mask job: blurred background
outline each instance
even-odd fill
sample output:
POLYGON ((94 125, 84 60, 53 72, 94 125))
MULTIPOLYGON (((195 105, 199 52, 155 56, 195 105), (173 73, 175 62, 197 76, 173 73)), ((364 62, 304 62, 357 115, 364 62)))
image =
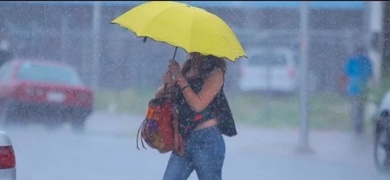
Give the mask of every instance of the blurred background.
MULTIPOLYGON (((113 19, 142 2, 106 2, 26 2, 20 3, 2 2, 1 9, 1 22, 0 37, 8 43, 9 50, 18 58, 42 59, 65 62, 76 67, 85 83, 102 92, 109 90, 121 91, 147 89, 155 89, 161 85, 161 75, 166 69, 167 59, 171 58, 174 48, 166 44, 149 41, 145 43, 126 29, 110 24, 113 19)), ((308 72, 309 77, 308 86, 311 92, 317 96, 323 96, 332 95, 341 100, 345 91, 345 83, 342 77, 345 62, 356 44, 363 44, 369 49, 369 53, 374 65, 376 85, 379 84, 380 77, 381 53, 379 38, 382 31, 382 23, 381 19, 382 5, 378 2, 370 2, 357 1, 353 2, 310 2, 310 10, 308 16, 308 72)), ((300 2, 294 2, 218 2, 189 2, 188 3, 204 8, 216 14, 226 21, 235 32, 245 49, 248 53, 264 48, 288 48, 294 55, 293 59, 296 63, 290 73, 299 71, 301 33, 300 2)), ((228 63, 229 68, 227 76, 226 91, 241 94, 240 79, 246 68, 239 65, 242 59, 235 63, 228 63)), ((185 53, 181 52, 178 57, 178 61, 186 59, 185 53)), ((98 108, 105 108, 106 104, 98 104, 98 108)), ((293 96, 297 94, 290 88, 293 96)), ((259 107, 257 113, 264 109, 259 107)), ((260 118, 254 121, 265 119, 255 115, 260 118)), ((133 108, 125 107, 127 111, 133 108)))
MULTIPOLYGON (((229 62, 225 87, 236 122, 241 125, 260 128, 247 136, 258 138, 258 143, 278 132, 285 132, 287 137, 295 136, 290 141, 297 144, 302 141, 296 132, 306 132, 306 139, 309 135, 308 128, 313 131, 312 141, 303 141, 316 152, 316 147, 329 147, 322 143, 341 138, 337 133, 346 133, 347 141, 353 139, 350 133, 353 129, 349 116, 350 108, 344 71, 346 61, 357 45, 363 45, 366 49, 373 66, 373 79, 369 84, 369 95, 364 111, 367 112, 364 119, 366 131, 364 145, 365 152, 358 155, 364 159, 358 163, 353 160, 348 162, 354 165, 363 163, 364 169, 373 168, 373 150, 375 116, 383 97, 388 89, 389 58, 388 47, 388 3, 376 1, 336 1, 330 2, 312 1, 308 3, 308 13, 302 17, 301 1, 273 1, 241 2, 237 1, 215 2, 186 1, 186 3, 203 8, 221 17, 233 29, 248 55, 249 59, 243 58, 235 62, 229 62), (300 85, 299 75, 303 73, 301 63, 307 63, 306 81, 300 85), (305 37, 308 41, 306 59, 302 62, 302 42, 305 37), (265 57, 271 62, 253 62, 250 57, 265 57), (307 88, 304 99, 300 89, 303 85, 307 88), (254 66, 262 70, 260 74, 252 73, 254 66), (261 53, 272 49, 274 56, 261 53), (320 134, 324 132, 334 132, 331 136, 320 134), (318 141, 314 137, 325 138, 318 141), (307 18, 306 24, 302 18, 307 18)), ((127 129, 124 134, 138 128, 146 111, 147 101, 154 96, 154 92, 162 83, 162 76, 174 51, 172 46, 150 40, 144 42, 129 31, 116 25, 110 24, 112 20, 143 1, 116 2, 98 1, 31 2, 25 1, 21 2, 1 1, 0 6, 0 37, 2 50, 13 55, 13 59, 39 59, 66 63, 75 67, 83 82, 94 90, 94 110, 88 126, 105 132, 115 119, 123 119, 127 129), (95 125, 101 121, 105 125, 95 125)), ((353 175, 352 171, 345 171, 346 175, 334 176, 333 179, 351 179, 353 175)), ((178 62, 184 62, 187 53, 179 49, 178 62)), ((309 180, 316 175, 296 176, 309 180)), ((361 176, 371 180, 376 174, 373 169, 373 175, 361 176)), ((262 176, 252 175, 251 179, 261 179, 262 176)), ((332 156, 340 152, 327 151, 332 156)), ((270 174, 268 179, 279 179, 270 174)), ((238 129, 239 133, 252 132, 238 129)), ((131 138, 135 138, 135 134, 131 133, 131 138)), ((338 149, 338 143, 333 148, 338 149)))
MULTIPOLYGON (((99 2, 98 8, 91 2, 40 2, 10 3, 2 2, 1 11, 2 24, 1 37, 9 41, 9 48, 18 56, 22 57, 52 59, 58 61, 65 61, 77 66, 85 81, 92 85, 92 75, 94 71, 88 62, 93 61, 93 43, 99 43, 98 73, 99 81, 99 88, 137 88, 150 84, 158 84, 166 63, 163 59, 157 60, 160 56, 169 58, 172 48, 156 43, 141 43, 142 41, 126 30, 110 24, 113 19, 136 5, 140 2, 99 2), (148 71, 151 62, 156 62, 154 71, 148 71), (94 23, 97 23, 98 32, 94 33, 94 23), (96 11, 100 12, 97 18, 93 16, 96 11), (154 53, 146 53, 154 49, 154 53)), ((332 4, 324 2, 312 2, 310 8, 309 22, 310 44, 309 57, 310 69, 316 69, 315 75, 322 87, 314 90, 323 91, 338 91, 340 87, 336 80, 342 69, 342 65, 354 44, 359 43, 370 43, 369 39, 377 33, 375 27, 381 24, 377 17, 372 17, 371 3, 361 2, 336 2, 332 4), (378 21, 376 25, 371 24, 370 18, 378 21)), ((240 2, 215 3, 211 2, 191 2, 216 14, 226 21, 236 33, 246 50, 258 47, 269 47, 280 46, 287 47, 299 52, 300 34, 300 7, 298 2, 256 2, 252 3, 240 2)), ((229 72, 235 77, 238 70, 233 64, 229 72)), ((229 89, 236 87, 234 78, 227 78, 231 81, 229 89)))

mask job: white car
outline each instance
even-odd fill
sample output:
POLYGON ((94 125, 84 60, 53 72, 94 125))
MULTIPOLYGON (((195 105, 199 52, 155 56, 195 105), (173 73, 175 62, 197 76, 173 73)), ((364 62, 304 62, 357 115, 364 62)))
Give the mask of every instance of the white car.
POLYGON ((245 92, 248 91, 254 91, 258 90, 263 91, 275 91, 291 93, 296 91, 298 87, 297 65, 293 51, 287 48, 273 48, 269 49, 263 48, 255 48, 247 51, 248 59, 240 61, 239 74, 239 81, 238 83, 241 91, 245 92))
POLYGON ((3 180, 16 180, 16 164, 15 155, 11 140, 10 139, 4 131, 0 131, 0 179, 3 180))
POLYGON ((375 129, 374 155, 374 162, 378 170, 382 172, 390 173, 390 91, 388 92, 387 92, 382 100, 380 105, 377 111, 377 113, 374 119, 375 129))

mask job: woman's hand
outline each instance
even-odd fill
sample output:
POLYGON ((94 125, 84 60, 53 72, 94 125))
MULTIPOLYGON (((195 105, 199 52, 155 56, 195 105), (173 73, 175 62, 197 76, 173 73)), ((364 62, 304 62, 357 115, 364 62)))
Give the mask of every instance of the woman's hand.
POLYGON ((165 83, 168 87, 172 87, 174 84, 174 82, 172 77, 172 73, 168 70, 163 76, 163 82, 165 86, 165 83))
POLYGON ((169 67, 168 65, 169 70, 171 73, 174 79, 174 81, 177 81, 178 79, 183 77, 183 75, 182 75, 179 63, 176 61, 171 59, 169 62, 169 67))
POLYGON ((165 95, 169 95, 169 94, 172 90, 174 83, 171 72, 168 69, 168 72, 167 70, 163 76, 163 86, 159 87, 157 90, 155 97, 157 98, 165 95))

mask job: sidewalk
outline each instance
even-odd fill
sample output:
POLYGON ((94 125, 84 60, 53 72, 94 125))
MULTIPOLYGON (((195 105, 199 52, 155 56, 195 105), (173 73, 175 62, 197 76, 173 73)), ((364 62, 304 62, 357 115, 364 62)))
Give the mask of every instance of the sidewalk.
POLYGON ((227 146, 227 157, 225 161, 225 172, 229 180, 237 178, 229 178, 236 175, 233 173, 238 166, 231 163, 240 163, 244 168, 240 171, 245 172, 240 179, 253 179, 282 180, 286 179, 291 180, 334 180, 374 180, 390 179, 376 171, 374 164, 373 157, 373 143, 371 135, 364 135, 360 138, 356 138, 353 133, 332 131, 311 131, 309 134, 309 145, 314 153, 300 153, 297 151, 299 142, 299 130, 280 130, 264 129, 246 126, 238 124, 238 136, 231 138, 225 138, 227 146))
POLYGON ((316 159, 324 161, 355 164, 367 168, 374 169, 373 158, 373 139, 371 135, 365 134, 358 138, 351 132, 325 131, 309 131, 309 146, 313 153, 302 153, 298 152, 299 138, 299 130, 282 130, 264 129, 246 126, 244 125, 237 125, 239 135, 235 138, 224 138, 228 141, 231 141, 235 148, 241 149, 252 149, 252 151, 263 154, 276 154, 286 156, 297 156, 306 159, 316 159))

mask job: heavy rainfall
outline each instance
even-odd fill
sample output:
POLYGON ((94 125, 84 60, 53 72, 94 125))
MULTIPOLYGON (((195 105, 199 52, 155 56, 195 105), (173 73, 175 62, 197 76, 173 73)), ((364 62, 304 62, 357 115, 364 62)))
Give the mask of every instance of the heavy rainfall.
MULTIPOLYGON (((186 1, 183 2, 206 10, 218 16, 228 24, 241 44, 247 57, 242 57, 233 62, 226 59, 227 68, 223 87, 233 115, 238 134, 232 137, 224 136, 226 152, 222 170, 222 180, 382 180, 389 179, 390 167, 390 120, 388 110, 390 106, 390 79, 388 25, 390 3, 375 1, 310 1, 256 1, 252 2, 226 1, 186 1), (348 60, 370 60, 361 66, 348 60), (353 74, 366 75, 368 80, 361 80, 353 74)), ((19 1, 1 1, 0 6, 0 133, 0 161, 0 179, 18 180, 147 180, 162 179, 171 153, 161 153, 145 144, 147 149, 137 149, 137 133, 147 114, 148 101, 155 97, 156 89, 163 85, 163 76, 176 49, 170 44, 140 37, 127 29, 111 23, 116 18, 146 1, 113 2, 107 1, 19 1), (13 166, 9 168, 3 165, 10 162, 13 166), (13 154, 14 161, 6 153, 13 154), (3 136, 9 137, 4 142, 3 136)), ((189 57, 186 51, 179 47, 175 58, 181 65, 189 57)), ((199 179, 194 170, 188 179, 199 179)))

